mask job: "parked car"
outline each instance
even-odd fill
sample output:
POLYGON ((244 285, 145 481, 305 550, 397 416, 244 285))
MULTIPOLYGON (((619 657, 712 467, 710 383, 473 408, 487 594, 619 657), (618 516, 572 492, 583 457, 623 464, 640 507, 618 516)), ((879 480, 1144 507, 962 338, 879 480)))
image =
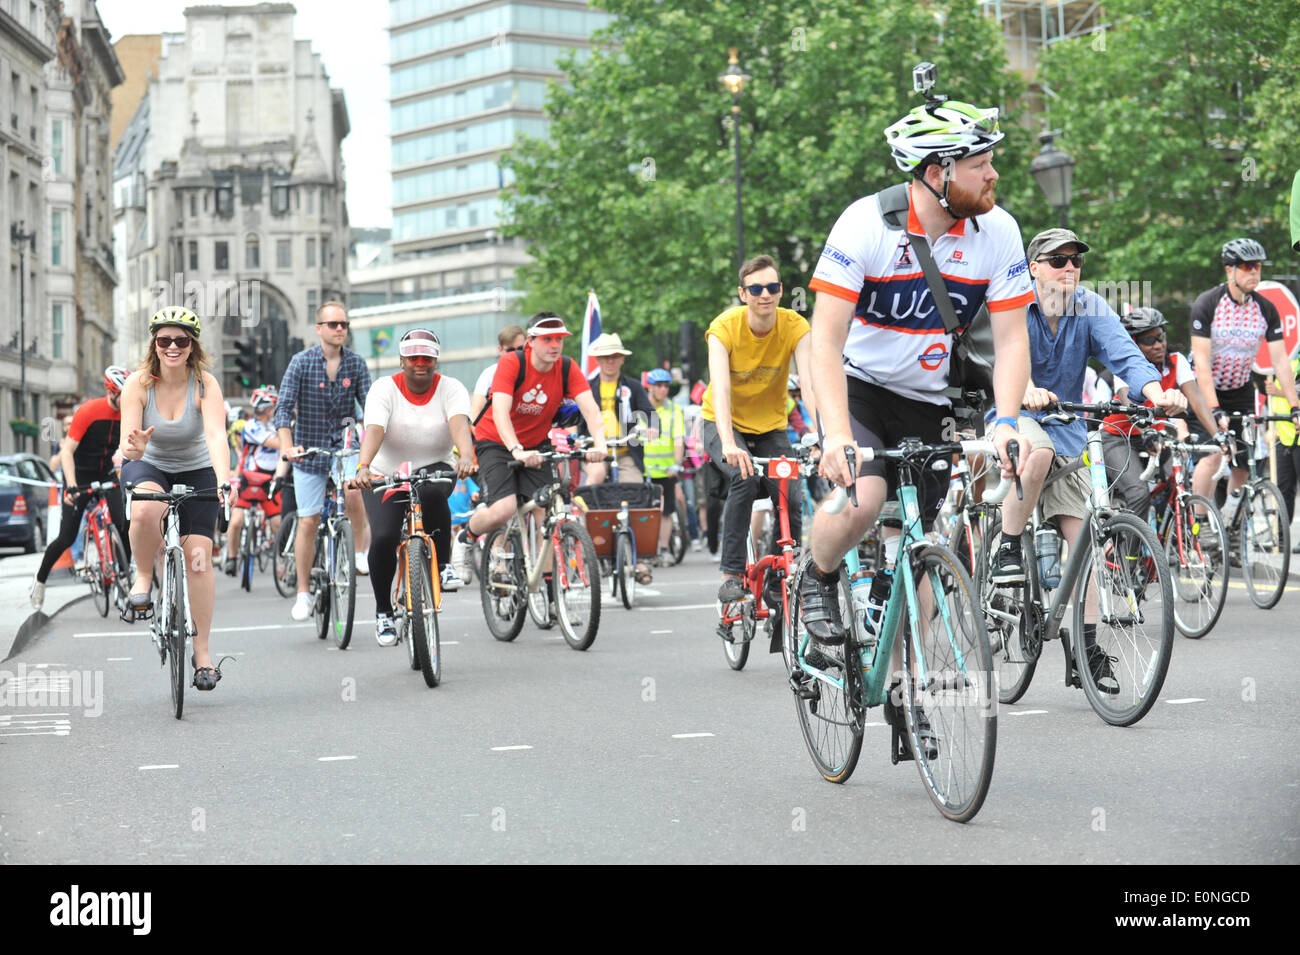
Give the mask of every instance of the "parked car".
POLYGON ((34 455, 21 453, 0 456, 0 546, 22 546, 27 554, 45 550, 48 537, 49 488, 4 480, 7 476, 54 484, 55 479, 45 461, 34 455))

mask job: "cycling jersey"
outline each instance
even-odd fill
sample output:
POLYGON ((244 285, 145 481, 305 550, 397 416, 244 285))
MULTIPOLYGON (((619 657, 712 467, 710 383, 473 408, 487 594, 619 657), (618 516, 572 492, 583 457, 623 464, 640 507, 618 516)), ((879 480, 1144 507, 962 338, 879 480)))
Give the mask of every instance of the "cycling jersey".
MULTIPOLYGON (((1160 386, 1165 391, 1179 389, 1186 383, 1195 381, 1195 375, 1187 358, 1180 353, 1174 352, 1167 355, 1165 367, 1156 369, 1161 373, 1160 386)), ((1110 434, 1131 436, 1137 428, 1126 415, 1118 414, 1105 417, 1103 430, 1110 434)), ((1119 375, 1114 376, 1115 391, 1129 386, 1119 375)), ((1129 399, 1131 404, 1141 395, 1134 395, 1130 390, 1129 399)), ((1143 403, 1143 407, 1155 407, 1148 398, 1143 403)))
POLYGON ((76 409, 67 436, 79 443, 73 454, 74 467, 78 475, 66 475, 64 480, 75 479, 77 484, 86 483, 108 479, 112 472, 112 458, 119 446, 121 413, 120 408, 114 409, 106 396, 85 402, 76 409))
POLYGON ((275 437, 277 433, 269 423, 265 424, 255 419, 247 421, 240 433, 243 445, 247 452, 244 467, 250 466, 262 472, 274 472, 278 462, 278 451, 263 444, 267 439, 275 437))
MULTIPOLYGON (((875 194, 855 201, 840 215, 823 248, 810 289, 855 303, 854 317, 844 349, 845 374, 909 398, 945 406, 952 341, 933 302, 921 267, 907 237, 924 233, 909 203, 906 234, 884 223, 875 194)), ((996 206, 986 214, 958 221, 930 247, 947 288, 961 327, 966 328, 985 303, 992 313, 1024 307, 1035 298, 1018 226, 1011 214, 996 206)))
POLYGON ((1239 389, 1249 382, 1254 361, 1261 341, 1282 341, 1284 336, 1279 313, 1274 305, 1257 292, 1250 292, 1245 303, 1238 303, 1232 298, 1226 283, 1205 291, 1195 301, 1191 310, 1190 333, 1192 337, 1209 338, 1211 342, 1211 372, 1215 391, 1239 389))

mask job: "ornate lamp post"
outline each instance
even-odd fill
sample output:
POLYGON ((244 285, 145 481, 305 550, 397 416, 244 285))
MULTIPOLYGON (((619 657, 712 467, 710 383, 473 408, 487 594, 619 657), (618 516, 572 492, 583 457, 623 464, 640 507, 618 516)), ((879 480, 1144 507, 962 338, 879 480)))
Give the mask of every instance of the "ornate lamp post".
POLYGON ((1071 198, 1072 170, 1076 162, 1071 156, 1054 145, 1054 140, 1061 132, 1046 130, 1037 137, 1042 145, 1039 154, 1032 160, 1030 171, 1052 207, 1058 214, 1060 228, 1068 228, 1068 214, 1071 198))
MULTIPOLYGON (((19 347, 20 369, 20 391, 18 417, 25 421, 27 417, 27 398, 25 369, 26 363, 25 319, 25 256, 29 243, 33 255, 36 250, 35 243, 36 235, 34 231, 24 231, 25 222, 21 221, 16 224, 11 223, 10 237, 12 242, 18 244, 20 260, 19 276, 20 284, 19 321, 20 326, 19 347)), ((20 439, 20 450, 26 450, 27 436, 23 435, 20 439)))
POLYGON ((731 114, 734 137, 734 159, 736 198, 736 217, 738 252, 738 267, 744 263, 743 217, 742 206, 742 170, 740 128, 740 95, 746 82, 751 79, 750 75, 744 72, 738 61, 738 48, 729 48, 729 61, 727 71, 718 78, 732 95, 732 105, 731 114))

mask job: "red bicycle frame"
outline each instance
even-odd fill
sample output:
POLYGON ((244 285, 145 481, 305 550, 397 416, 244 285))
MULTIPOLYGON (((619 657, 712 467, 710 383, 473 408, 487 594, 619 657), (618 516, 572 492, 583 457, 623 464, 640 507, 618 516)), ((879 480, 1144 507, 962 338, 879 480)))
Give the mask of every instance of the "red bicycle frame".
MULTIPOLYGON (((746 567, 744 577, 745 587, 754 596, 756 620, 768 619, 771 612, 763 602, 762 595, 767 573, 771 569, 780 568, 784 575, 782 579, 788 579, 793 571, 793 548, 795 544, 790 529, 788 491, 788 482, 800 476, 801 462, 792 457, 754 458, 756 464, 766 464, 766 476, 778 482, 778 508, 781 535, 777 542, 781 552, 762 556, 746 567)), ((722 626, 729 626, 742 618, 741 600, 728 605, 737 608, 734 615, 728 615, 724 606, 721 621, 722 626)), ((782 585, 782 613, 784 618, 789 618, 788 589, 782 585)))

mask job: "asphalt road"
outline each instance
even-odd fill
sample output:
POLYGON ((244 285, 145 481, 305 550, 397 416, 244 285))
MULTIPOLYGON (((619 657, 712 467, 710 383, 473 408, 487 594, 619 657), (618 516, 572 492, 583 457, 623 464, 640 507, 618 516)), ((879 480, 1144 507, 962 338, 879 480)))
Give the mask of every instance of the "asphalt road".
POLYGON ((581 654, 530 623, 512 645, 493 641, 483 624, 476 587, 447 597, 443 608, 444 684, 431 691, 407 665, 404 648, 379 648, 373 640, 373 601, 365 578, 353 647, 341 653, 289 618, 289 606, 262 575, 250 597, 220 577, 214 651, 235 656, 214 693, 187 690, 184 720, 172 719, 166 677, 143 627, 99 618, 88 600, 69 607, 28 650, 2 665, 8 702, 0 712, 0 859, 8 863, 471 862, 843 862, 1297 863, 1300 859, 1300 698, 1299 585, 1272 612, 1255 609, 1237 583, 1218 629, 1199 642, 1179 637, 1160 702, 1138 726, 1121 730, 1101 723, 1078 691, 1063 687, 1060 645, 1049 646, 1025 699, 1000 711, 996 769, 988 801, 970 825, 948 823, 932 808, 913 766, 888 763, 888 728, 872 724, 856 774, 842 787, 822 781, 806 754, 778 657, 756 652, 743 673, 729 671, 713 629, 717 565, 693 552, 680 567, 663 570, 633 613, 607 602, 593 649, 581 654), (51 706, 24 694, 53 671, 70 671, 76 706, 51 706))

